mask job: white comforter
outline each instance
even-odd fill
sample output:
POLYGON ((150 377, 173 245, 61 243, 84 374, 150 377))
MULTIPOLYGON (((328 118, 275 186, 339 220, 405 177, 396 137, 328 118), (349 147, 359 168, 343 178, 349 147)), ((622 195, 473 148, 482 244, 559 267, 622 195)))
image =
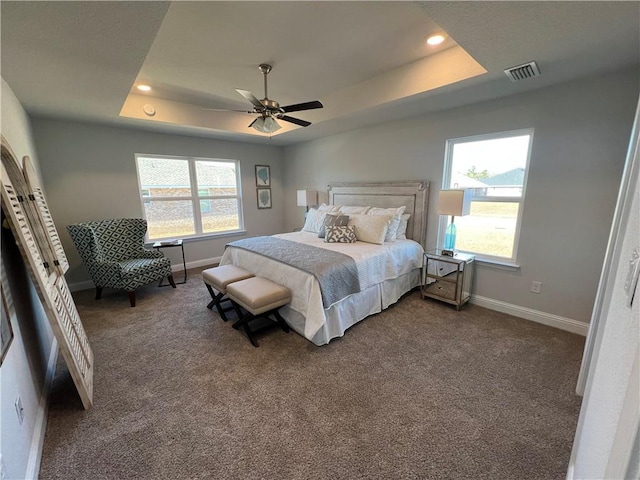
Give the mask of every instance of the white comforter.
MULTIPOLYGON (((411 240, 399 240, 378 245, 358 241, 354 244, 334 243, 326 243, 314 233, 304 232, 294 232, 275 236, 281 238, 332 250, 345 254, 353 258, 357 265, 361 290, 386 281, 395 279, 415 269, 421 268, 423 250, 420 244, 411 240)), ((233 264, 287 287, 292 291, 291 308, 305 317, 304 336, 310 340, 327 321, 318 282, 314 276, 306 272, 270 259, 258 254, 237 248, 227 247, 219 264, 233 264)))

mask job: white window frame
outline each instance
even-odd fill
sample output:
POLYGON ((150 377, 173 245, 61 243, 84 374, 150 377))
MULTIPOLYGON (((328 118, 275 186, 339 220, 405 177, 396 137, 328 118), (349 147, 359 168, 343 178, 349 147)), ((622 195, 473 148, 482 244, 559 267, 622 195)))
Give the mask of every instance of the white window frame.
MULTIPOLYGON (((534 135, 534 128, 516 130, 449 139, 446 142, 442 185, 442 189, 451 189, 450 185, 454 146, 460 143, 467 143, 488 140, 493 140, 528 135, 530 136, 528 148, 521 197, 494 196, 472 197, 471 201, 519 203, 514 238, 514 246, 511 258, 495 256, 484 253, 456 249, 462 252, 475 255, 477 260, 491 263, 517 267, 517 259, 524 203, 526 196, 527 182, 534 135)), ((443 248, 446 229, 449 221, 448 216, 440 215, 438 227, 437 243, 439 248, 443 248)))
MULTIPOLYGON (((223 236, 245 232, 241 184, 240 162, 237 160, 200 157, 187 157, 171 155, 143 154, 135 153, 135 159, 138 187, 142 209, 142 215, 146 220, 146 212, 144 204, 149 201, 165 201, 190 200, 192 204, 195 234, 190 235, 181 235, 182 239, 192 239, 223 236), (146 197, 142 196, 142 187, 140 183, 139 158, 154 158, 166 160, 188 161, 191 195, 179 196, 164 196, 146 197), (216 195, 200 196, 197 183, 196 166, 197 161, 235 164, 236 179, 236 195, 216 195), (236 199, 238 208, 238 220, 239 228, 220 232, 203 232, 200 200, 217 200, 219 199, 236 199)), ((148 232, 145 236, 147 241, 157 241, 175 237, 176 236, 149 239, 148 232)))

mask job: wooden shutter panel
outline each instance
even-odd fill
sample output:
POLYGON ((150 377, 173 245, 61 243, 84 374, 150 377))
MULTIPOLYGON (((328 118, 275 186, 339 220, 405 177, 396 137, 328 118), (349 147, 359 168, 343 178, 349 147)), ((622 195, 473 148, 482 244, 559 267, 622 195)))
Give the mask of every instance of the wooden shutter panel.
POLYGON ((69 264, 57 231, 48 207, 42 188, 41 188, 37 174, 29 157, 25 156, 23 159, 23 173, 25 178, 28 191, 28 197, 36 206, 35 210, 38 214, 39 220, 42 226, 42 230, 46 233, 47 241, 50 242, 53 250, 52 262, 61 269, 62 275, 69 269, 69 264))
MULTIPOLYGON (((28 188, 23 174, 6 140, 2 138, 2 155, 1 187, 2 205, 26 265, 35 285, 61 351, 85 409, 91 408, 93 400, 93 353, 78 313, 60 267, 49 264, 47 258, 51 259, 55 250, 41 220, 40 207, 36 207, 36 202, 27 200, 28 188)), ((41 201, 48 212, 43 195, 41 201)))

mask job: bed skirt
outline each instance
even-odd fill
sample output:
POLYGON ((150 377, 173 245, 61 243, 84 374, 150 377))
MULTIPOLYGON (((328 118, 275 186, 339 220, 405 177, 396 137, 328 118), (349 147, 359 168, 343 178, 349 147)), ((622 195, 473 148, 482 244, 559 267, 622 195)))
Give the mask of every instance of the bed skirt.
MULTIPOLYGON (((329 308, 325 309, 326 321, 320 330, 310 339, 314 344, 319 346, 327 344, 334 338, 343 336, 346 330, 360 321, 373 314, 379 313, 398 301, 406 293, 420 285, 420 269, 416 269, 395 279, 371 286, 360 292, 349 296, 333 305, 329 308)), ((281 308, 280 312, 290 326, 298 333, 304 337, 305 327, 305 316, 287 306, 281 308)))

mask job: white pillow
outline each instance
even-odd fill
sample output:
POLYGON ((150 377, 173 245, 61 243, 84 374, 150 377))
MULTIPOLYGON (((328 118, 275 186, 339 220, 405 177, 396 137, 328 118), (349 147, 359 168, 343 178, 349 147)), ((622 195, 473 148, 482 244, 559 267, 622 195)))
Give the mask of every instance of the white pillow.
POLYGON ((396 238, 399 239, 407 239, 406 235, 406 231, 410 214, 403 214, 400 221, 397 232, 396 238))
POLYGON ((319 233, 323 226, 327 212, 320 212, 314 208, 311 208, 307 213, 304 226, 303 225, 302 231, 306 231, 315 233, 319 233))
POLYGON ((351 215, 352 214, 366 214, 367 212, 371 207, 369 206, 340 206, 339 209, 340 213, 351 215))
POLYGON ((388 228, 392 218, 393 217, 380 215, 373 215, 353 214, 349 216, 349 221, 348 225, 352 225, 356 227, 356 238, 360 241, 377 244, 382 244, 384 243, 388 228))
POLYGON ((396 240, 397 236, 397 232, 401 219, 402 215, 406 208, 406 206, 402 206, 397 208, 380 208, 372 207, 367 213, 367 215, 384 215, 391 216, 392 218, 385 238, 385 242, 391 242, 396 240))
POLYGON ((316 208, 320 212, 325 212, 330 213, 335 212, 339 212, 340 208, 338 206, 332 205, 328 205, 324 203, 321 204, 321 205, 316 208))

